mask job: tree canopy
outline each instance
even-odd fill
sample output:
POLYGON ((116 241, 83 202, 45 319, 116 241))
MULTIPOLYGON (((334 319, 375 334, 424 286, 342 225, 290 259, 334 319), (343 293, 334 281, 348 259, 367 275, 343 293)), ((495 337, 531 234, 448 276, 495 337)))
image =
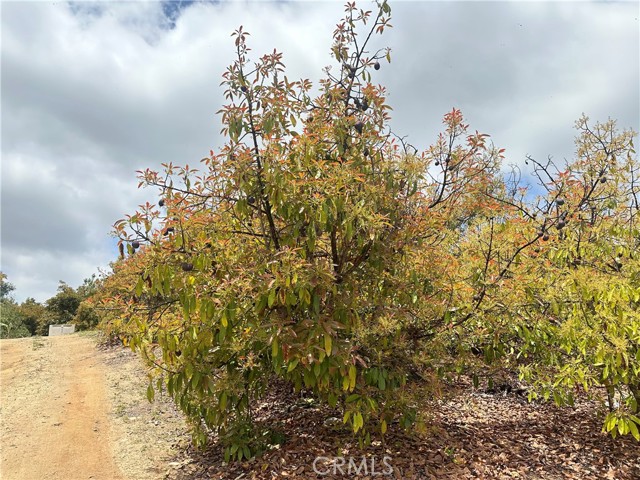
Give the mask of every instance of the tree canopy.
POLYGON ((15 286, 7 281, 7 276, 0 271, 1 286, 0 309, 0 338, 16 338, 34 335, 48 335, 49 325, 71 323, 75 324, 77 330, 81 330, 95 328, 100 319, 95 308, 88 300, 97 290, 100 282, 95 275, 84 280, 82 284, 76 290, 61 280, 56 294, 43 304, 30 297, 19 304, 10 296, 10 292, 15 291, 15 286))
POLYGON ((311 81, 287 78, 282 54, 274 51, 251 62, 247 33, 241 27, 232 34, 237 58, 222 75, 227 103, 220 111, 226 143, 195 167, 164 164, 164 171, 141 170, 140 185, 160 188, 159 203, 148 203, 115 225, 122 254, 98 297, 109 316, 103 327, 143 354, 155 374, 147 393, 151 400, 156 389, 166 389, 194 424, 196 441, 205 442, 208 429, 220 433, 226 457, 249 458, 260 450, 260 433, 253 430, 252 409, 275 375, 344 411, 343 419, 365 443, 394 424, 407 428, 421 424, 422 400, 439 392, 442 380, 463 372, 477 379, 498 367, 517 372, 531 385, 530 397, 572 403, 575 392, 604 388, 611 398, 606 430, 638 436, 640 347, 637 178, 638 168, 631 131, 617 129, 615 122, 593 123, 585 116, 577 121, 576 158, 561 165, 528 159, 540 195, 502 164, 505 151, 491 144, 488 135, 471 130, 455 107, 443 117, 443 131, 425 151, 417 151, 390 130, 385 88, 375 83, 376 72, 391 60, 389 50, 369 51, 370 38, 390 27, 390 6, 382 1, 372 13, 347 3, 345 17, 335 28, 331 50, 335 64, 326 70, 314 96, 311 81))

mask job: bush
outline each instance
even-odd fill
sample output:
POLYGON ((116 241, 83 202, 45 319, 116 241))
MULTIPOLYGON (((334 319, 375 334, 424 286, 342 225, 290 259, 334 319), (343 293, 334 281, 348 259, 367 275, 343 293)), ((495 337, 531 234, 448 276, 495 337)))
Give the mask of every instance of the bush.
POLYGON ((77 330, 81 331, 86 330, 94 329, 98 325, 100 318, 94 306, 86 301, 80 303, 72 322, 76 325, 77 330))
POLYGON ((17 306, 13 301, 2 299, 0 305, 0 338, 19 338, 31 336, 31 333, 24 322, 24 318, 21 316, 17 306))
MULTIPOLYGON (((615 384, 637 388, 637 285, 631 264, 597 276, 613 251, 629 255, 638 233, 620 228, 628 222, 629 191, 624 182, 628 168, 635 168, 630 132, 614 133, 611 126, 597 124, 594 135, 586 119, 580 120, 579 159, 561 171, 531 160, 548 193, 536 200, 500 170, 503 151, 494 147, 483 133, 470 133, 459 110, 444 115, 444 130, 433 146, 420 153, 391 134, 384 88, 372 84, 372 78, 390 52, 367 50, 372 34, 387 29, 390 9, 385 1, 373 15, 348 4, 346 18, 335 30, 332 52, 339 68, 326 74, 314 99, 309 80, 288 81, 280 53, 263 55, 254 66, 249 63, 246 33, 241 28, 234 33, 237 59, 222 76, 229 104, 220 110, 228 142, 217 152, 202 160, 201 170, 167 164, 164 172, 140 171, 141 183, 162 190, 158 206, 150 204, 115 225, 122 255, 96 297, 110 315, 102 324, 110 335, 119 335, 132 349, 142 352, 156 374, 147 391, 150 400, 157 388, 165 388, 192 422, 196 441, 204 443, 208 430, 220 433, 227 457, 248 458, 259 450, 251 413, 273 372, 297 389, 307 388, 328 404, 344 409, 344 421, 367 444, 373 431, 383 435, 393 422, 408 428, 420 423, 421 400, 439 391, 439 380, 453 372, 472 372, 479 367, 475 352, 482 350, 486 361, 521 370, 522 376, 539 385, 552 384, 555 399, 562 402, 583 372, 592 382, 604 382, 586 370, 615 366, 615 384), (617 315, 616 337, 603 337, 598 328, 614 329, 608 318, 617 315), (612 164, 608 155, 629 154, 626 166, 612 164), (574 268, 572 257, 575 248, 588 269, 574 268), (613 296, 603 285, 615 278, 621 285, 613 296), (355 42, 357 27, 368 28, 363 42, 355 42), (594 323, 584 309, 607 314, 594 323), (591 227, 582 226, 580 216, 592 212, 591 227), (603 342, 617 345, 599 350, 603 342)), ((626 416, 621 432, 634 434, 634 417, 626 416)))

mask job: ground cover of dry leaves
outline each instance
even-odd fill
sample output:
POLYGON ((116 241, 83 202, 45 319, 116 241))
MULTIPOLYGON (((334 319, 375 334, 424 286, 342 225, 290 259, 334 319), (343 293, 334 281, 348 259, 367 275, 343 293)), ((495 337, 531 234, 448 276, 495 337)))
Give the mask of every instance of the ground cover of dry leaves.
POLYGON ((425 435, 409 435, 395 430, 387 432, 385 446, 377 441, 363 452, 346 429, 327 425, 327 418, 340 414, 325 407, 320 407, 279 385, 260 406, 257 417, 263 424, 278 428, 285 434, 286 442, 247 462, 224 464, 220 446, 214 444, 203 453, 185 445, 166 478, 173 480, 200 479, 235 479, 386 478, 411 479, 598 479, 640 480, 640 444, 629 437, 615 440, 602 433, 600 420, 594 415, 597 403, 584 401, 574 408, 564 408, 527 402, 524 396, 513 393, 474 391, 470 388, 439 404, 434 411, 430 429, 425 435), (341 466, 335 458, 342 457, 346 463, 341 466))

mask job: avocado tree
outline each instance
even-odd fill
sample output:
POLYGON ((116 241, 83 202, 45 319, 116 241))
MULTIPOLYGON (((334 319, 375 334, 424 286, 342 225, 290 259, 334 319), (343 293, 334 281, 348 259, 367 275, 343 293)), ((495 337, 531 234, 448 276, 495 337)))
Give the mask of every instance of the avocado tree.
POLYGON ((389 27, 389 5, 383 1, 373 13, 347 3, 345 19, 335 27, 331 52, 337 65, 327 69, 315 97, 309 80, 292 81, 286 76, 281 53, 274 52, 249 62, 248 34, 241 27, 233 35, 237 58, 222 76, 228 103, 220 111, 227 141, 220 150, 203 159, 199 168, 164 165, 164 172, 140 171, 141 185, 160 187, 159 204, 148 203, 116 225, 122 257, 105 283, 102 304, 116 314, 106 326, 145 356, 157 375, 147 391, 150 399, 157 388, 165 388, 194 424, 196 440, 205 441, 208 428, 219 433, 226 446, 226 457, 250 457, 259 447, 252 422, 252 409, 274 374, 297 388, 310 389, 321 399, 344 410, 344 421, 367 442, 373 429, 384 434, 392 420, 408 428, 416 421, 415 401, 425 389, 434 389, 435 372, 452 364, 438 333, 451 329, 452 313, 464 307, 470 317, 478 306, 466 292, 458 293, 457 256, 462 225, 491 206, 480 200, 486 190, 500 190, 499 161, 502 153, 487 142, 487 135, 469 132, 461 113, 454 109, 444 117, 444 130, 433 146, 420 153, 391 133, 384 88, 372 82, 383 61, 390 61, 389 50, 368 51, 369 40, 389 27))
POLYGON ((289 80, 280 53, 272 52, 250 62, 249 34, 240 28, 232 34, 237 58, 222 75, 227 103, 220 111, 226 143, 195 167, 165 164, 163 172, 140 171, 140 185, 160 189, 159 202, 149 202, 115 225, 121 255, 96 296, 107 316, 103 327, 143 355, 152 371, 147 395, 151 400, 159 389, 167 391, 193 424, 195 441, 204 443, 210 430, 218 434, 228 458, 249 458, 262 448, 264 435, 253 422, 256 403, 274 377, 314 393, 320 400, 344 410, 343 420, 366 444, 374 431, 383 435, 393 422, 407 428, 419 422, 420 401, 439 390, 439 380, 449 372, 477 371, 479 352, 486 362, 516 370, 538 388, 531 393, 567 402, 574 387, 604 386, 625 405, 606 420, 621 433, 636 433, 638 360, 637 267, 632 255, 637 245, 636 161, 632 156, 632 132, 617 132, 611 122, 591 129, 582 118, 575 161, 562 169, 530 159, 545 193, 536 200, 517 177, 501 173, 502 150, 492 146, 487 135, 471 131, 457 108, 444 115, 444 130, 430 147, 420 152, 391 131, 384 87, 374 83, 376 72, 391 58, 388 50, 370 50, 370 39, 390 27, 388 3, 382 1, 372 13, 347 3, 345 17, 335 28, 331 50, 335 65, 326 68, 315 95, 310 80, 289 80))
POLYGON ((541 233, 551 238, 541 246, 541 251, 522 260, 522 267, 533 276, 518 289, 525 301, 512 311, 518 335, 523 340, 519 349, 522 376, 539 387, 531 396, 553 397, 558 404, 572 404, 575 392, 605 390, 609 410, 604 429, 613 434, 631 434, 639 441, 640 366, 640 265, 637 253, 640 242, 638 223, 638 163, 633 146, 634 131, 617 129, 613 121, 591 125, 587 116, 577 121, 576 159, 561 168, 548 164, 537 166, 541 176, 552 176, 555 181, 546 183, 547 193, 542 201, 544 217, 541 233))
POLYGON ((613 434, 630 434, 639 440, 640 322, 639 310, 640 292, 638 254, 640 231, 638 227, 638 163, 633 146, 634 131, 618 129, 613 121, 591 124, 584 115, 576 124, 577 131, 575 159, 560 165, 528 158, 543 194, 535 197, 517 183, 500 197, 489 195, 501 205, 496 215, 488 219, 477 219, 461 246, 468 277, 484 299, 481 316, 463 325, 461 335, 467 347, 481 350, 485 360, 494 365, 519 370, 521 377, 531 385, 530 398, 551 399, 561 405, 573 404, 577 392, 607 398, 609 412, 604 421, 604 429, 613 434))

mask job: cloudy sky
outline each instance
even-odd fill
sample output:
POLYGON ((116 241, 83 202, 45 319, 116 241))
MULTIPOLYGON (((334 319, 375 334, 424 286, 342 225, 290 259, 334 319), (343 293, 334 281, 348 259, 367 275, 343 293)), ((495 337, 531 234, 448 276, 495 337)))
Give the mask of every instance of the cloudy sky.
MULTIPOLYGON (((158 192, 137 189, 136 170, 168 162, 193 164, 221 144, 219 118, 215 113, 223 103, 220 75, 234 56, 230 33, 241 24, 251 33, 250 45, 256 55, 277 49, 283 52, 290 77, 321 78, 322 67, 330 63, 331 33, 343 10, 342 2, 78 2, 1 2, 1 268, 16 287, 15 298, 19 301, 31 296, 42 302, 54 294, 60 279, 75 286, 117 257, 114 239, 108 235, 114 222, 148 199, 155 201, 158 192)), ((594 119, 616 118, 620 125, 639 129, 639 8, 637 2, 391 2, 394 27, 372 46, 392 48, 392 63, 375 72, 374 81, 387 86, 393 111, 393 128, 419 148, 430 145, 440 128, 442 115, 454 107, 461 108, 472 128, 491 134, 496 144, 507 149, 507 162, 521 165, 525 156, 567 158, 573 155, 573 122, 584 112, 594 119)))

